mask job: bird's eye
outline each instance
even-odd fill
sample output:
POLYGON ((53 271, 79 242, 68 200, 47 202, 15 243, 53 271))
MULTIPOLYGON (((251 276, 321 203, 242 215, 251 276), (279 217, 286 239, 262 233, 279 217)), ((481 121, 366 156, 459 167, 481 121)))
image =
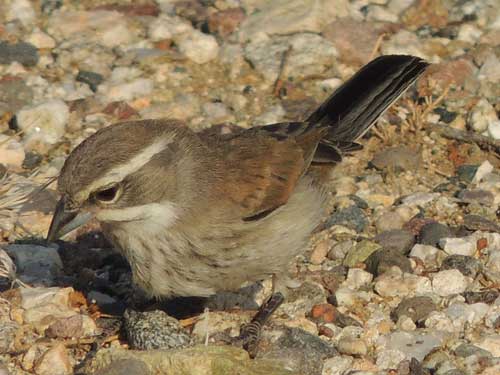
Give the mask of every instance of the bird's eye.
POLYGON ((107 203, 114 201, 117 195, 118 191, 118 184, 103 190, 97 191, 95 194, 95 198, 99 201, 107 203))

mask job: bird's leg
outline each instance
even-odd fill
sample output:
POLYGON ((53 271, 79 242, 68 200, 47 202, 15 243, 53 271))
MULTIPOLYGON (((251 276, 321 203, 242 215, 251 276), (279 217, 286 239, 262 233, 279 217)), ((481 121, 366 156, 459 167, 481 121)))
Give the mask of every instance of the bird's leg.
POLYGON ((284 295, 280 292, 275 292, 275 286, 276 280, 273 274, 273 282, 272 293, 268 300, 263 303, 256 314, 253 318, 250 323, 243 325, 241 329, 239 338, 242 342, 243 347, 249 354, 250 358, 255 358, 260 340, 262 328, 267 322, 276 309, 284 302, 284 295))

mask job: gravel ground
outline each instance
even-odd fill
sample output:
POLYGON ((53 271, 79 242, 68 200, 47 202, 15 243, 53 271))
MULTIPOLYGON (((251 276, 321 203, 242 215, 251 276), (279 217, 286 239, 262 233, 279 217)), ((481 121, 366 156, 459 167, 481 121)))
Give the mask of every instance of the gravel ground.
POLYGON ((0 12, 0 374, 252 374, 386 374, 491 375, 500 373, 500 117, 500 14, 498 0, 155 0, 2 0, 0 12), (166 117, 182 119, 195 131, 221 124, 224 130, 301 119, 361 66, 380 54, 414 54, 434 64, 362 141, 365 147, 333 170, 326 184, 332 195, 324 221, 293 269, 302 286, 291 291, 263 333, 259 354, 254 361, 232 342, 271 289, 269 279, 235 293, 220 294, 206 300, 192 298, 150 302, 131 285, 129 266, 105 241, 94 222, 50 247, 43 242, 57 197, 54 181, 69 151, 96 130, 117 121, 166 117))

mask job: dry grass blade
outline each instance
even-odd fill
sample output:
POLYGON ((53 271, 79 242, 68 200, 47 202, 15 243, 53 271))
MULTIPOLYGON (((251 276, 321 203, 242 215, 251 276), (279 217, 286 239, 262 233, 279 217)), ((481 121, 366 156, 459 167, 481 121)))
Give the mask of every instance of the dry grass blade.
POLYGON ((5 278, 12 282, 16 281, 16 267, 14 263, 10 257, 8 255, 5 250, 4 250, 0 248, 0 278, 5 278))

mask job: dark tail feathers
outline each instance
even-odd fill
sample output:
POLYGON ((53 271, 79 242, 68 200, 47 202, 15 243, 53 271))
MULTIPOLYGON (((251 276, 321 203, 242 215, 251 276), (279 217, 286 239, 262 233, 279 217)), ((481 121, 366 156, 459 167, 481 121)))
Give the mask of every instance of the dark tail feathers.
POLYGON ((355 141, 368 131, 377 120, 408 88, 424 71, 429 64, 417 57, 402 55, 389 55, 379 57, 367 64, 352 77, 335 91, 306 121, 312 126, 328 126, 328 134, 319 146, 314 160, 321 163, 322 153, 327 159, 328 149, 332 148, 333 152, 339 151, 348 152, 357 148, 355 141))

